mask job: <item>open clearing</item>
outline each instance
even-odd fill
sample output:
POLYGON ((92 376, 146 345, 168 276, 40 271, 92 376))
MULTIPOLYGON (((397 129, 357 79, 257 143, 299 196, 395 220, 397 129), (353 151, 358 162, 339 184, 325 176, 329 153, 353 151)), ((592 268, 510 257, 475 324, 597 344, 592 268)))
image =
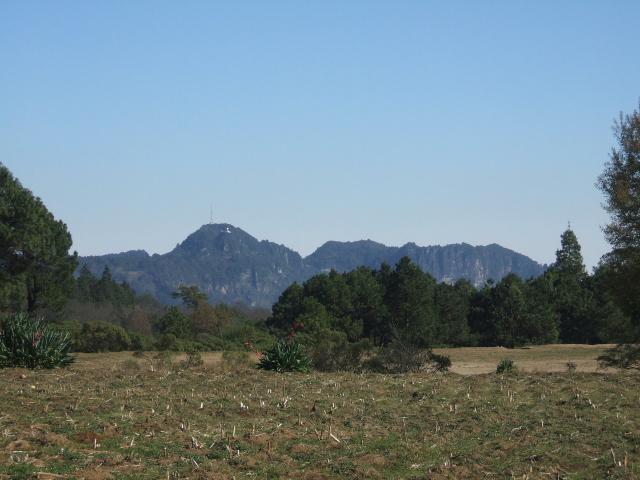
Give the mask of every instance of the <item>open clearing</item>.
POLYGON ((613 345, 545 345, 511 349, 500 347, 479 347, 436 349, 437 353, 448 355, 452 361, 451 371, 462 375, 488 373, 494 372, 499 361, 506 358, 514 360, 521 371, 534 373, 545 372, 565 372, 569 361, 575 364, 577 372, 591 372, 602 371, 598 366, 597 357, 613 345))
POLYGON ((595 358, 605 347, 549 346, 528 349, 470 348, 444 350, 453 360, 452 373, 395 375, 365 374, 278 374, 257 371, 238 355, 205 354, 204 367, 181 368, 177 357, 172 364, 153 358, 152 352, 140 360, 129 353, 82 355, 71 369, 50 371, 0 370, 0 478, 156 479, 279 478, 321 479, 328 478, 636 478, 640 476, 640 377, 637 373, 597 372, 595 358), (513 358, 522 370, 513 376, 490 373, 501 358, 513 358), (577 372, 566 372, 569 360, 577 365, 577 372))

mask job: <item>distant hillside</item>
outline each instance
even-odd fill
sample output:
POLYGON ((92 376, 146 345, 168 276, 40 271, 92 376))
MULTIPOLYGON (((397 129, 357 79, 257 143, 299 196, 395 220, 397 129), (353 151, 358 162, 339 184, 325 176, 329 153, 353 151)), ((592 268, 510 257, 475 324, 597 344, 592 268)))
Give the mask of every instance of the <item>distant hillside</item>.
POLYGON ((484 246, 473 246, 466 244, 422 247, 409 243, 401 247, 390 247, 368 240, 352 242, 328 242, 304 259, 296 252, 284 246, 267 241, 260 241, 242 230, 229 224, 212 224, 203 226, 166 254, 150 256, 143 250, 97 256, 80 257, 79 266, 85 264, 98 276, 107 265, 117 281, 126 281, 138 292, 150 293, 163 302, 172 302, 171 293, 181 284, 195 284, 207 293, 211 302, 243 303, 251 306, 270 307, 284 289, 295 281, 303 281, 318 273, 332 270, 348 271, 362 265, 378 268, 383 261, 393 265, 403 256, 408 256, 425 271, 430 273, 439 281, 454 281, 464 277, 479 287, 490 279, 498 280, 512 271, 525 279, 544 272, 543 266, 523 255, 495 244, 484 246))
POLYGON ((408 243, 401 247, 388 247, 382 244, 368 240, 353 242, 327 242, 304 260, 306 264, 319 271, 329 271, 333 269, 340 271, 349 271, 361 265, 377 268, 383 261, 393 265, 404 256, 410 257, 423 271, 428 272, 439 281, 454 282, 461 278, 467 279, 477 286, 482 286, 488 279, 498 280, 512 272, 525 279, 539 275, 545 270, 543 266, 523 255, 495 244, 484 246, 473 246, 465 243, 442 246, 431 246, 421 247, 413 243, 408 243))

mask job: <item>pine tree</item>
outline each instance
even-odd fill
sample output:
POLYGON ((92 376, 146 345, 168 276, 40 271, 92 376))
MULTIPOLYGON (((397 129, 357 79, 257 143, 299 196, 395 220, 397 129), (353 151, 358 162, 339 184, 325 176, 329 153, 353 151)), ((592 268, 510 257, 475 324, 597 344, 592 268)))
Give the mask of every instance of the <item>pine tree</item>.
POLYGON ((556 260, 554 267, 560 272, 565 275, 574 276, 581 279, 586 276, 586 270, 581 252, 581 247, 575 234, 570 226, 561 234, 561 248, 556 251, 556 260))
POLYGON ((612 219, 603 231, 613 250, 603 258, 603 263, 607 264, 611 281, 609 285, 617 300, 636 324, 640 326, 640 107, 629 115, 621 115, 614 128, 618 146, 611 151, 610 159, 598 180, 598 186, 605 195, 605 207, 612 219))
POLYGON ((585 283, 588 277, 581 253, 581 248, 574 232, 569 227, 561 234, 561 247, 556 253, 556 261, 552 266, 547 274, 551 276, 554 294, 553 301, 559 324, 560 338, 564 343, 588 343, 594 339, 593 297, 585 283))
POLYGON ((36 197, 18 181, 4 165, 0 164, 0 310, 55 311, 60 311, 73 289, 73 275, 77 262, 77 254, 69 255, 72 240, 65 224, 54 218, 40 199, 36 197))
POLYGON ((385 298, 390 314, 390 320, 397 336, 404 337, 403 340, 419 347, 429 347, 434 341, 436 316, 434 299, 436 282, 430 275, 425 273, 406 256, 398 261, 390 277, 390 284, 386 286, 385 298))

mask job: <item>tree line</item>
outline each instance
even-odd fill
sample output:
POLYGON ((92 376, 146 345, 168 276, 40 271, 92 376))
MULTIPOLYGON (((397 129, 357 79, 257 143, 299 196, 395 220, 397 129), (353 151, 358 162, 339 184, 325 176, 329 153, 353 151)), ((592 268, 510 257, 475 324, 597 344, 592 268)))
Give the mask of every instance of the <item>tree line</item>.
POLYGON ((354 342, 366 339, 378 346, 386 346, 398 337, 419 347, 440 346, 520 346, 529 344, 564 343, 602 343, 630 341, 633 337, 633 324, 602 287, 606 268, 597 268, 593 275, 587 275, 576 236, 570 228, 561 235, 561 248, 557 251, 555 263, 540 277, 524 280, 513 274, 507 275, 497 283, 489 282, 479 290, 464 279, 451 284, 436 282, 433 277, 419 268, 407 257, 401 259, 394 267, 384 264, 378 269, 362 267, 347 273, 332 272, 313 277, 302 284, 293 284, 279 298, 267 323, 270 328, 282 334, 296 328, 304 333, 299 334, 311 343, 336 334, 347 341, 354 342))
MULTIPOLYGON (((83 267, 76 279, 77 254, 69 252, 73 242, 65 224, 54 218, 40 199, 22 185, 4 165, 0 164, 0 315, 21 312, 46 316, 48 320, 73 332, 77 349, 89 350, 134 348, 199 349, 219 349, 250 342, 265 344, 275 337, 297 335, 300 340, 326 353, 337 345, 344 349, 366 344, 385 347, 396 343, 421 348, 437 345, 498 345, 511 346, 557 342, 574 343, 615 342, 633 344, 640 343, 640 110, 621 116, 614 128, 617 143, 597 184, 605 196, 605 207, 612 219, 603 231, 612 247, 591 275, 585 270, 577 238, 570 228, 563 232, 554 264, 538 278, 522 279, 512 274, 478 289, 463 279, 453 284, 439 283, 405 257, 394 266, 383 264, 377 269, 361 267, 349 272, 318 275, 301 284, 293 283, 277 300, 266 323, 260 322, 250 310, 222 305, 209 305, 204 295, 192 286, 180 286, 174 294, 183 306, 163 306, 149 296, 135 294, 127 284, 115 282, 107 268, 99 279, 83 267)), ((640 348, 630 350, 640 363, 640 348)))

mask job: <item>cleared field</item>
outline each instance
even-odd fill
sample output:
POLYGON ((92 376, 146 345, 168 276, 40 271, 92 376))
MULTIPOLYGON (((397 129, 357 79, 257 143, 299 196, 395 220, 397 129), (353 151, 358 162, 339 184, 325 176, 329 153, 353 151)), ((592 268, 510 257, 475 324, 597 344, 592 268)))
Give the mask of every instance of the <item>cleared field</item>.
POLYGON ((2 370, 0 378, 0 478, 156 479, 277 478, 323 479, 328 478, 637 478, 640 474, 640 375, 629 373, 541 373, 543 367, 565 370, 567 361, 591 366, 602 347, 552 346, 525 350, 475 349, 451 350, 455 370, 470 373, 476 363, 486 369, 507 357, 540 373, 458 375, 454 374, 368 375, 338 374, 282 375, 257 371, 240 358, 207 353, 204 367, 181 369, 178 358, 171 364, 149 356, 138 360, 128 353, 83 355, 71 369, 54 371, 2 370))
POLYGON ((452 361, 452 372, 468 375, 494 372, 499 361, 506 358, 514 360, 521 371, 526 372, 563 372, 567 370, 567 363, 572 361, 576 366, 576 371, 583 372, 609 371, 600 369, 596 358, 613 345, 568 345, 548 345, 509 349, 502 347, 479 347, 436 349, 437 353, 448 355, 452 361))

